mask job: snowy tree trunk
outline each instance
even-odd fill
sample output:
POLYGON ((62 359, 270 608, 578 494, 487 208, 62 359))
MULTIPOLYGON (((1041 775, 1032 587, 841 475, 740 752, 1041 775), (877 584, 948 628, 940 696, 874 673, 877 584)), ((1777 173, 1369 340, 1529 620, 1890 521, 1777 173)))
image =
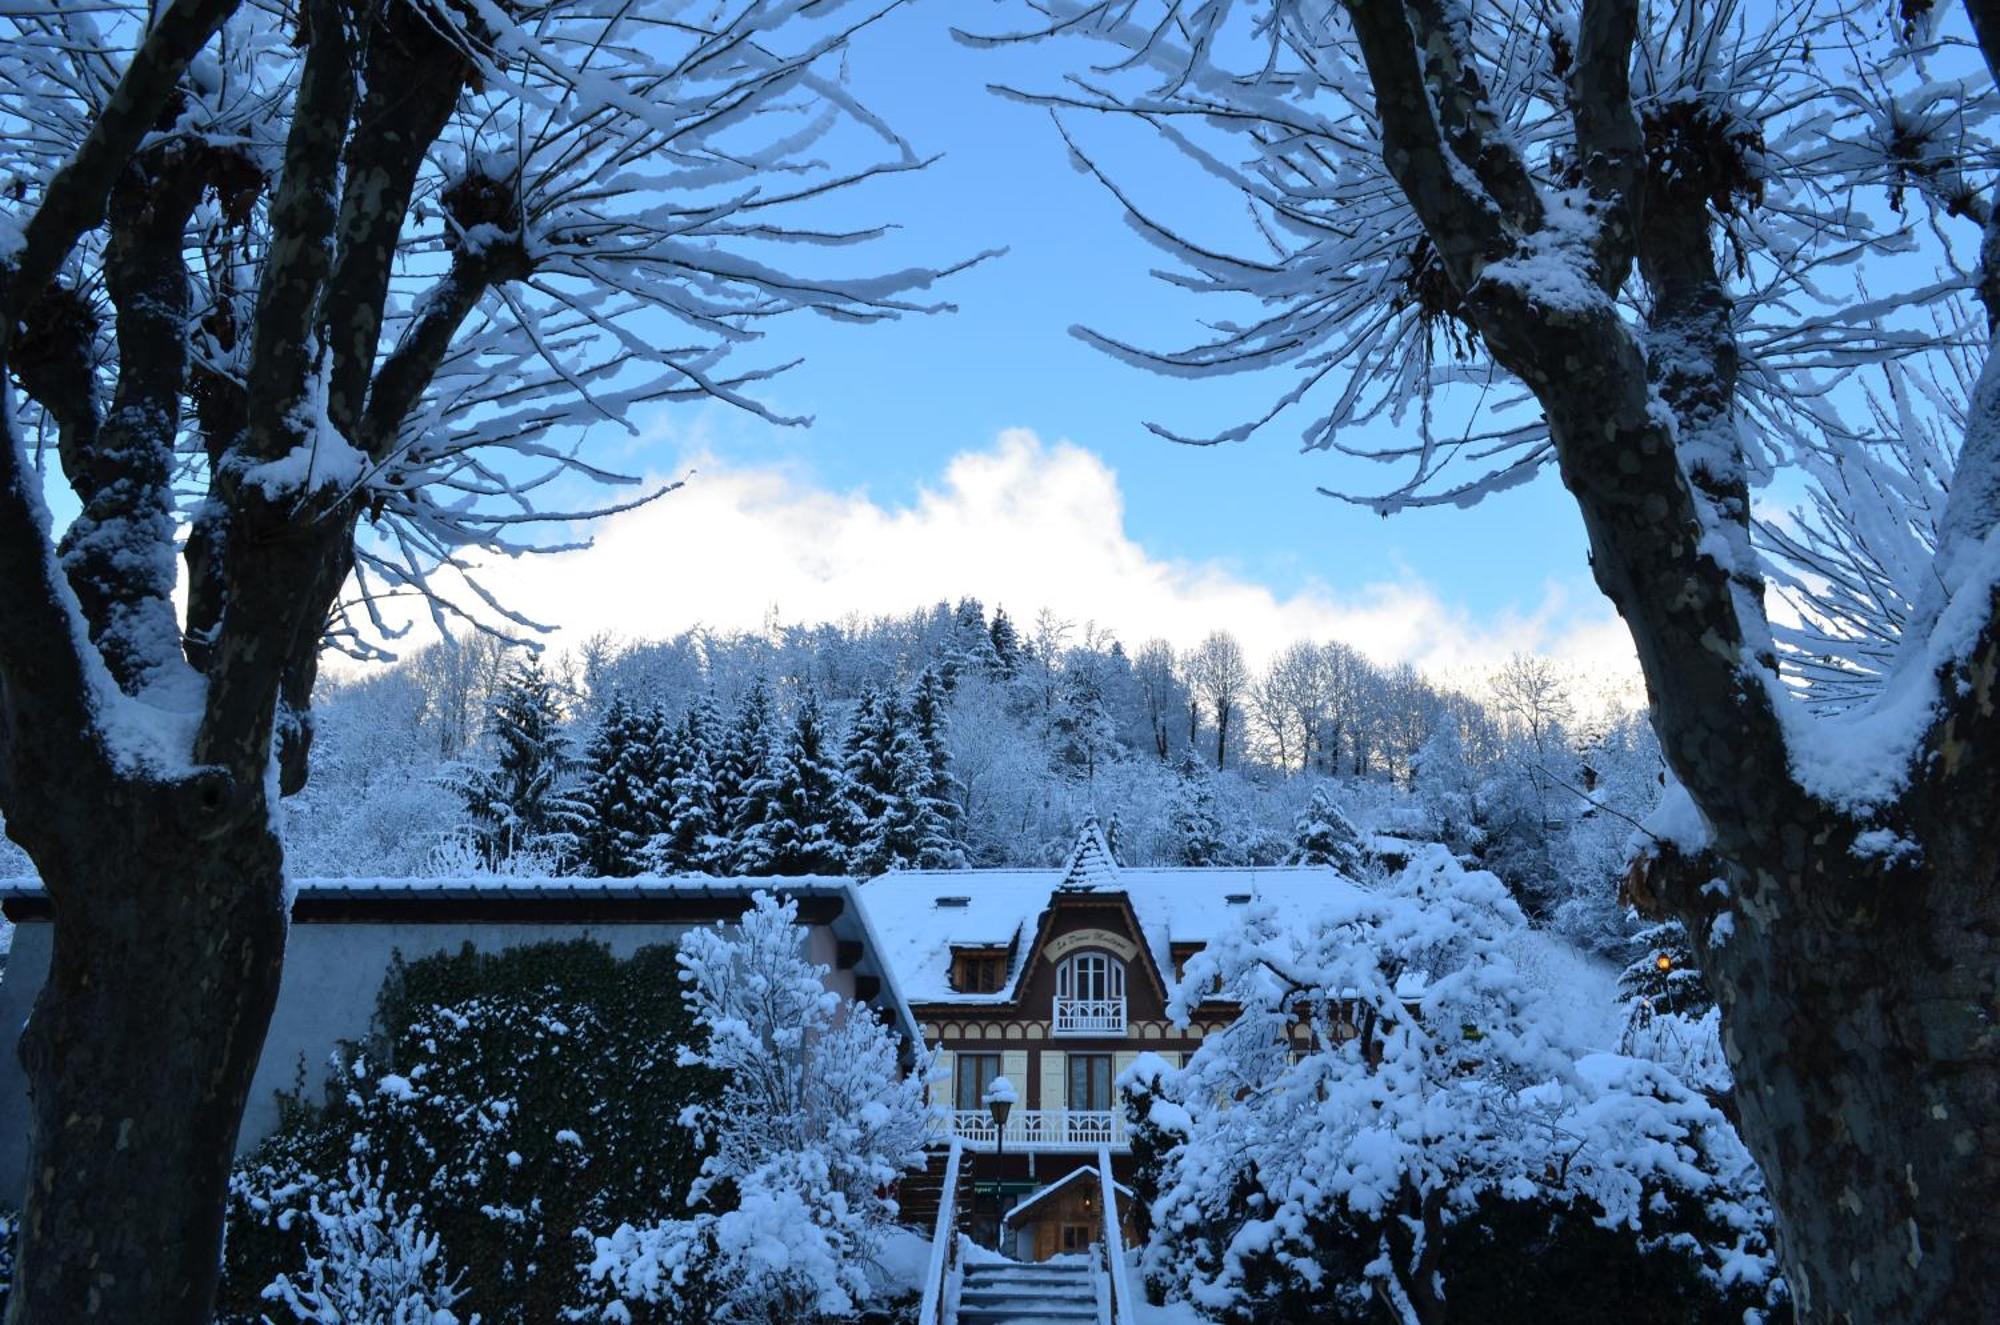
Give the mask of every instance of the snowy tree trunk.
POLYGON ((1824 791, 1821 766, 1838 753, 1813 747, 1781 717, 1731 401, 1736 366, 1725 292, 1701 200, 1677 197, 1672 181, 1650 180, 1627 79, 1639 11, 1634 0, 1592 0, 1583 7, 1572 92, 1591 226, 1565 235, 1560 261, 1509 265, 1556 230, 1521 157, 1491 129, 1481 77, 1438 7, 1422 4, 1349 7, 1383 122, 1383 160, 1418 213, 1494 358, 1529 387, 1546 412, 1563 479, 1584 516, 1596 581, 1625 619, 1647 678, 1663 752, 1697 808, 1709 845, 1656 875, 1660 901, 1684 922, 1723 1014, 1746 1139, 1766 1172, 1778 1211, 1784 1264, 1804 1321, 1891 1322, 2000 1319, 2000 1231, 1990 1213, 2000 1189, 2000 895, 1992 848, 1992 810, 2000 796, 2000 726, 1993 696, 2000 649, 1994 602, 1966 602, 1969 645, 1909 664, 1929 671, 1928 726, 1867 756, 1905 770, 1901 793, 1866 801, 1824 791), (1636 261, 1657 299, 1644 343, 1612 301, 1636 261))
POLYGON ((151 785, 105 787, 91 824, 75 824, 61 847, 36 853, 58 908, 51 968, 19 1047, 31 1093, 32 1156, 9 1312, 10 1325, 83 1319, 208 1325, 220 1266, 223 1208, 237 1128, 279 985, 286 922, 278 842, 261 821, 204 839, 198 823, 208 810, 151 785))
POLYGON ((1811 847, 1801 824, 1781 833, 1801 850, 1790 872, 1732 870, 1749 931, 1703 946, 1702 969, 1724 1012, 1725 1037, 1746 1139, 1759 1159, 1773 1196, 1788 1273, 1804 1320, 1870 1322, 2000 1319, 2000 1229, 1990 1213, 2000 1186, 2000 1072, 1995 1053, 1995 973, 2000 967, 1994 898, 2000 893, 1993 852, 1968 825, 1926 836, 1930 867, 1889 879, 1844 868, 1811 847))

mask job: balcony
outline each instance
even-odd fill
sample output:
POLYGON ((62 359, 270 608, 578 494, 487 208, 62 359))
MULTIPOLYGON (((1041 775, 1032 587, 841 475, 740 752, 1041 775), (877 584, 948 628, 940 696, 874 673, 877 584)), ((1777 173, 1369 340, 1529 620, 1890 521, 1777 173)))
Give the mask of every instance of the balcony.
POLYGON ((1052 1030, 1053 1036, 1124 1036, 1127 1027, 1125 998, 1087 999, 1057 997, 1054 1001, 1054 1015, 1052 1030))
MULTIPOLYGON (((1124 1114, 1118 1110, 1015 1110, 1010 1114, 1005 1131, 1005 1151, 1092 1152, 1103 1145, 1122 1150, 1129 1145, 1124 1114)), ((940 1142, 956 1135, 970 1150, 995 1151, 998 1137, 989 1111, 954 1111, 938 1116, 934 1134, 940 1142)))

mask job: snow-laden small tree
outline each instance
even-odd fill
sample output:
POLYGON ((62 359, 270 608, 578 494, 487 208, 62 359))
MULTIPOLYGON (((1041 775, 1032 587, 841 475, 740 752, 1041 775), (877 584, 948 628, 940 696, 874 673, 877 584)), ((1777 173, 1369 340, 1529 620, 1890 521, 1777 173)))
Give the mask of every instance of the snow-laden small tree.
POLYGON ((504 873, 515 857, 528 856, 565 865, 575 862, 589 818, 588 808, 568 784, 576 764, 563 723, 565 715, 560 689, 535 658, 518 661, 504 678, 489 707, 486 734, 492 749, 483 759, 461 765, 446 776, 464 801, 472 824, 472 835, 487 869, 504 873))
POLYGON ((1331 865, 1350 878, 1362 878, 1368 871, 1368 854, 1359 831, 1340 805, 1330 779, 1315 782, 1310 799, 1295 818, 1293 844, 1285 863, 1296 865, 1331 865))
POLYGON ((928 1122, 926 1054, 907 1072, 900 1066, 898 1038, 865 1007, 847 1003, 826 988, 827 969, 805 959, 807 932, 797 922, 797 905, 759 892, 737 926, 692 932, 682 940, 679 958, 697 1023, 707 1042, 682 1050, 682 1061, 724 1072, 728 1083, 715 1106, 689 1108, 682 1121, 702 1132, 713 1147, 689 1201, 719 1208, 644 1227, 625 1224, 596 1239, 591 1274, 605 1287, 608 1313, 622 1312, 621 1299, 676 1304, 698 1297, 716 1322, 774 1322, 850 1315, 877 1294, 874 1260, 879 1239, 898 1208, 886 1193, 904 1174, 921 1166, 928 1122))
POLYGON ((402 605, 520 636, 531 628, 463 577, 480 556, 548 546, 536 531, 659 495, 591 463, 581 439, 653 402, 714 399, 787 423, 752 395, 782 360, 744 358, 791 311, 869 322, 917 311, 936 270, 819 277, 817 254, 876 232, 829 224, 821 199, 922 159, 843 84, 843 49, 891 0, 637 0, 297 0, 110 0, 0 7, 0 809, 53 899, 57 920, 51 970, 25 1038, 33 1150, 12 1319, 65 1321, 88 1302, 102 1319, 208 1325, 230 1154, 283 969, 287 894, 273 801, 307 780, 312 689, 323 643, 373 653, 402 605), (539 498, 624 482, 623 496, 551 511, 539 498), (50 509, 76 514, 58 534, 50 509))
MULTIPOLYGON (((300 1325, 457 1325, 460 1319, 451 1309, 464 1295, 441 1256, 439 1236, 425 1226, 421 1203, 401 1204, 381 1173, 359 1158, 349 1161, 345 1184, 309 1199, 306 1265, 302 1276, 281 1275, 263 1291, 265 1299, 282 1305, 300 1325)), ((465 1325, 480 1325, 475 1312, 465 1325)))
POLYGON ((1518 975, 1505 947, 1526 921, 1498 878, 1462 868, 1444 846, 1430 844, 1381 888, 1332 895, 1308 927, 1286 927, 1259 910, 1188 963, 1169 1010, 1183 1021, 1212 989, 1241 1009, 1180 1071, 1148 1058, 1126 1080, 1138 1092, 1156 1185, 1147 1274, 1222 1318, 1277 1319, 1255 1300, 1318 1302, 1322 1319, 1441 1321, 1452 1295, 1451 1230, 1490 1202, 1542 1201, 1583 1207, 1599 1227, 1626 1230, 1637 1249, 1670 1248, 1723 1299, 1755 1306, 1775 1265, 1766 1240, 1768 1215, 1755 1167, 1723 1114, 1654 1064, 1560 1043, 1560 1019, 1518 975))
POLYGON ((1170 830, 1176 841, 1178 858, 1174 863, 1191 866, 1223 864, 1227 849, 1217 808, 1213 772, 1202 766, 1193 749, 1183 752, 1167 807, 1170 830))

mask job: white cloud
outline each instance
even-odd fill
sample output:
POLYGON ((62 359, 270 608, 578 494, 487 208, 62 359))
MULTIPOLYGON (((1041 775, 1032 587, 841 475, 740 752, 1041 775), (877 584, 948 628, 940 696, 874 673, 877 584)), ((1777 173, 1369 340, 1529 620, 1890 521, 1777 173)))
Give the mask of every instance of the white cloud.
POLYGON ((1515 649, 1548 652, 1593 676, 1629 678, 1635 669, 1624 629, 1604 603, 1549 588, 1534 611, 1480 618, 1413 577, 1339 591, 1316 585, 1286 596, 1215 563, 1177 561, 1158 557, 1127 534, 1118 474, 1088 449, 1010 429, 986 449, 962 452, 909 505, 886 505, 863 491, 831 491, 782 466, 734 467, 699 459, 689 485, 661 501, 602 523, 589 550, 523 559, 492 570, 485 580, 510 605, 562 629, 557 646, 603 630, 629 639, 667 636, 692 625, 755 630, 773 609, 786 623, 834 620, 849 614, 898 614, 937 600, 972 594, 1025 620, 1042 606, 1078 623, 1092 619, 1132 645, 1156 635, 1187 646, 1218 626, 1233 631, 1256 661, 1298 638, 1340 638, 1380 662, 1410 661, 1440 676, 1478 677, 1515 649))

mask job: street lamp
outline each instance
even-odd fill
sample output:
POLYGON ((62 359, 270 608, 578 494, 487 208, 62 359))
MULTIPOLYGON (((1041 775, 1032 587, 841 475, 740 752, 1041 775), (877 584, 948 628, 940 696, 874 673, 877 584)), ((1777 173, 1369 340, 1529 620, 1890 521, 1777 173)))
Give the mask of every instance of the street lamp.
MULTIPOLYGON (((999 1157, 1004 1153, 1004 1134, 1006 1122, 1017 1099, 1015 1088, 1005 1076, 997 1076, 989 1083, 983 1095, 983 1101, 988 1108, 995 1125, 996 1147, 996 1171, 999 1157)), ((1004 1238, 1004 1225, 1005 1211, 996 1223, 994 1251, 1000 1251, 1004 1238)))
POLYGON ((1018 1096, 1010 1080, 1003 1076, 997 1076, 989 1083, 982 1097, 994 1121, 996 1130, 996 1156, 1004 1150, 1004 1127, 1018 1096))

